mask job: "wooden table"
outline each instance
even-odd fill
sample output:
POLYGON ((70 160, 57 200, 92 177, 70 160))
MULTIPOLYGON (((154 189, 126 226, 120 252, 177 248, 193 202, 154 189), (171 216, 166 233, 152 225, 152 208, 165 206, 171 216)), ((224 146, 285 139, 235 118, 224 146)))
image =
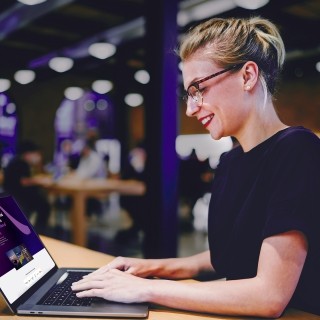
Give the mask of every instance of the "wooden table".
MULTIPOLYGON (((114 257, 75 245, 46 237, 41 237, 52 256, 60 267, 91 267, 95 268, 104 265, 111 261, 114 257)), ((153 320, 222 320, 245 320, 256 319, 258 318, 237 317, 233 317, 210 315, 171 309, 155 306, 150 306, 150 311, 148 319, 153 320)), ((313 315, 292 309, 289 309, 280 320, 320 320, 320 316, 313 315)), ((4 301, 1 296, 0 301, 0 320, 15 319, 23 319, 25 320, 36 319, 29 316, 13 316, 6 306, 4 301)), ((44 317, 43 316, 35 318, 40 320, 49 319, 54 319, 54 317, 44 317)), ((58 318, 61 319, 69 320, 73 318, 69 318, 58 318)), ((83 320, 88 319, 92 320, 92 318, 80 318, 83 320)))
POLYGON ((72 196, 71 220, 72 236, 72 242, 78 245, 86 246, 87 242, 87 227, 86 204, 87 197, 102 197, 106 198, 111 192, 116 192, 122 195, 141 196, 145 193, 145 184, 139 181, 135 180, 107 179, 91 179, 83 180, 73 177, 66 177, 54 183, 51 178, 45 177, 39 177, 39 184, 47 190, 51 194, 72 196))

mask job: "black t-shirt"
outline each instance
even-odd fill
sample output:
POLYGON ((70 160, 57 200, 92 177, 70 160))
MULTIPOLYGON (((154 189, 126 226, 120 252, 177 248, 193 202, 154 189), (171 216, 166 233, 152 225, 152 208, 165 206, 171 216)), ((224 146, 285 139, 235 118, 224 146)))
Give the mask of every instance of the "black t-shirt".
POLYGON ((308 241, 308 255, 296 290, 291 303, 293 307, 320 314, 319 288, 320 284, 320 139, 310 131, 302 127, 290 127, 277 133, 248 152, 243 152, 242 148, 238 147, 222 155, 213 183, 211 202, 209 208, 209 229, 208 234, 212 265, 219 274, 229 280, 249 278, 256 276, 261 245, 264 239, 271 236, 292 230, 298 230, 304 233, 308 241))

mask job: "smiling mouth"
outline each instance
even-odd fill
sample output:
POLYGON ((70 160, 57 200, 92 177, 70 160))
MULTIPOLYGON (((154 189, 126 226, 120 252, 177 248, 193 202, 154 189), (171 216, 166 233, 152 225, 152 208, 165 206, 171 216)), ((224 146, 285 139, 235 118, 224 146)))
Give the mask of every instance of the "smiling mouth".
POLYGON ((200 120, 202 124, 205 128, 209 125, 214 116, 214 114, 211 114, 201 119, 200 120))

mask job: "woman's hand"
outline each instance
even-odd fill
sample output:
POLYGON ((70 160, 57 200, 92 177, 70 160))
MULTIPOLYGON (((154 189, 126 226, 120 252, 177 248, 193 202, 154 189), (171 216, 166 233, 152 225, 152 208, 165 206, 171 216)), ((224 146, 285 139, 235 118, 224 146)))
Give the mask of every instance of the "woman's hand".
POLYGON ((136 258, 117 257, 113 261, 106 265, 98 269, 85 277, 90 277, 94 275, 103 275, 113 269, 117 269, 126 273, 129 274, 144 278, 151 276, 155 266, 154 260, 142 259, 136 258))
MULTIPOLYGON (((100 297, 107 300, 126 303, 139 302, 143 302, 147 301, 148 288, 150 287, 152 280, 149 280, 137 277, 127 272, 122 271, 105 266, 85 277, 81 280, 72 284, 72 290, 79 291, 76 295, 80 298, 87 297, 100 297)), ((122 265, 117 261, 122 259, 119 258, 114 265, 122 265)))

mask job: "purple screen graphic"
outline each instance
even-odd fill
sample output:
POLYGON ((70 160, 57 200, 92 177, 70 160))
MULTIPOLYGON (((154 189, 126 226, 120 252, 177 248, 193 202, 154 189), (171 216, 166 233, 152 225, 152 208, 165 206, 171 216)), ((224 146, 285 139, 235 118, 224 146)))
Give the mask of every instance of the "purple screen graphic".
POLYGON ((17 253, 19 247, 25 254, 25 256, 33 256, 38 252, 44 248, 41 242, 35 232, 33 232, 32 227, 29 222, 12 196, 0 197, 0 277, 14 268, 12 261, 8 257, 8 253, 15 248, 17 253), (26 251, 22 249, 26 247, 26 251))

